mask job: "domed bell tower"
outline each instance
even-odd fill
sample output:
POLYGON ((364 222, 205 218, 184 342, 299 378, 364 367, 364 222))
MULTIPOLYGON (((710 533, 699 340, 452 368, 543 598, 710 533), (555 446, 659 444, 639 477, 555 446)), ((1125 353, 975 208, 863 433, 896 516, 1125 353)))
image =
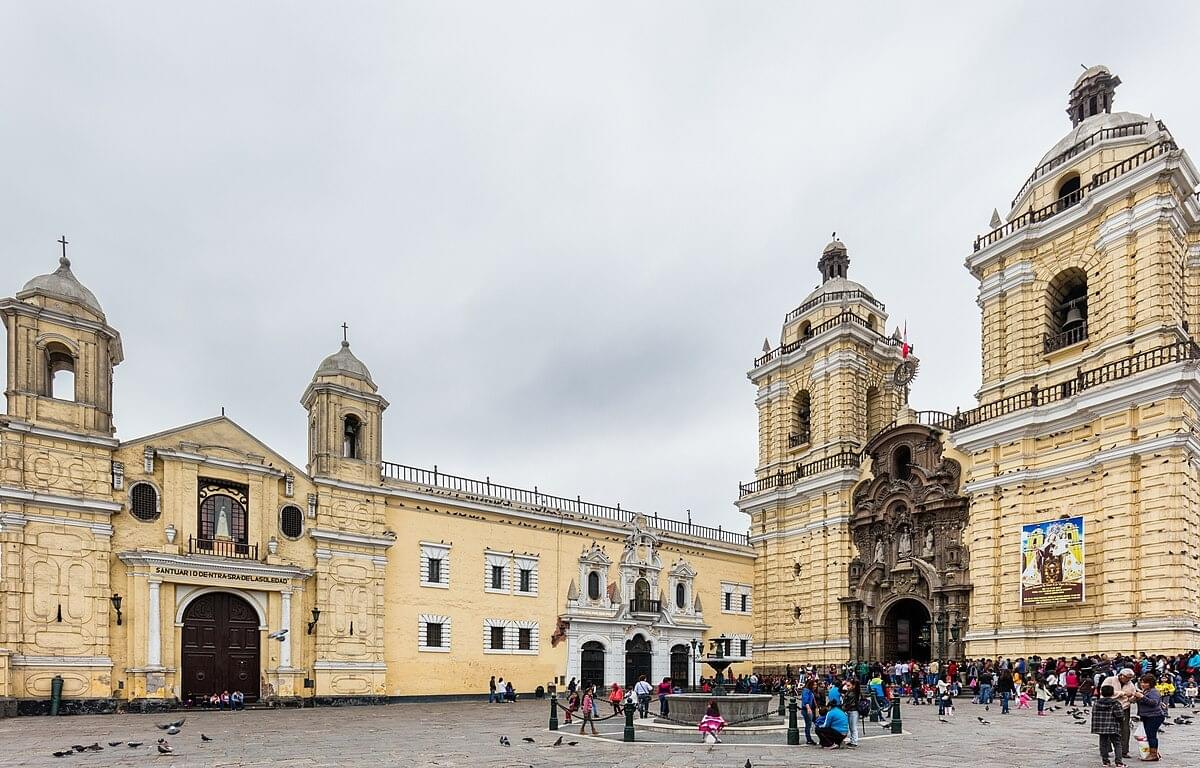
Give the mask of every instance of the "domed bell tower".
POLYGON ((98 299, 74 276, 66 251, 67 240, 62 238, 63 253, 56 271, 30 279, 14 298, 0 299, 0 316, 7 330, 7 412, 11 418, 38 426, 110 437, 115 431, 112 418, 112 369, 123 360, 120 334, 108 324, 98 299))
POLYGON ((378 483, 381 452, 382 413, 389 403, 380 395, 367 367, 351 352, 348 340, 344 337, 339 350, 323 360, 300 401, 309 413, 308 469, 309 475, 373 483, 378 483))

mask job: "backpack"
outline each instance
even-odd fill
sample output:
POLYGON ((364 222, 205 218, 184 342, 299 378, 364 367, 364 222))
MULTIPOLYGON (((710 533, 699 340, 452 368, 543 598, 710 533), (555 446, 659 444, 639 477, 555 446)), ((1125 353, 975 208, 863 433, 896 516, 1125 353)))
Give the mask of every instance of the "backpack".
POLYGON ((869 715, 871 710, 871 703, 869 699, 865 697, 860 697, 857 706, 857 710, 861 717, 865 717, 869 715))

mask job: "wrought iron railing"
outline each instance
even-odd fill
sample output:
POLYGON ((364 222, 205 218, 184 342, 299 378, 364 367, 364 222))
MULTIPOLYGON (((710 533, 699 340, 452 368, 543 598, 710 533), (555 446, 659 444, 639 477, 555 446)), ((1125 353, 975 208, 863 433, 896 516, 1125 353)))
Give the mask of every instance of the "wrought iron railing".
POLYGON ((633 613, 661 613, 661 600, 639 599, 631 599, 629 605, 629 610, 633 613))
POLYGON ((856 324, 868 330, 885 343, 896 346, 902 343, 900 339, 884 335, 867 321, 851 311, 847 310, 811 328, 808 335, 803 338, 782 345, 755 359, 754 364, 756 368, 799 349, 812 338, 827 330, 841 325, 856 324))
POLYGON ((885 311, 885 305, 863 290, 857 290, 833 291, 822 294, 806 302, 785 315, 785 324, 814 308, 824 303, 846 301, 859 299, 876 308, 881 312, 885 311))
POLYGON ((1044 221, 1072 207, 1098 188, 1127 173, 1157 157, 1177 149, 1175 142, 1170 139, 1165 139, 1094 175, 1087 185, 1039 209, 1030 208, 1027 212, 1019 216, 986 234, 975 238, 974 251, 993 244, 1030 225, 1044 221))
POLYGON ((1044 353, 1048 354, 1057 350, 1082 342, 1088 338, 1087 322, 1085 321, 1074 327, 1054 334, 1043 334, 1043 345, 1044 353))
MULTIPOLYGON (((1091 388, 1130 377, 1166 365, 1188 361, 1200 361, 1200 344, 1193 340, 1185 340, 1161 346, 1086 370, 1079 368, 1073 377, 1045 387, 1033 385, 1028 389, 966 411, 957 411, 953 414, 937 411, 921 411, 916 414, 917 423, 952 432, 975 426, 989 420, 1027 409, 1065 400, 1091 388)), ((790 486, 802 478, 835 469, 860 466, 863 456, 862 451, 844 449, 840 452, 793 468, 787 471, 780 470, 750 483, 739 484, 739 498, 772 489, 790 486)), ((880 432, 896 427, 897 422, 892 422, 880 432)))
MULTIPOLYGON (((1034 182, 1049 171, 1062 165, 1068 160, 1076 156, 1097 143, 1109 139, 1145 134, 1148 123, 1144 121, 1136 123, 1099 130, 1041 164, 1030 175, 1010 204, 1010 208, 1014 206, 1027 191, 1034 182)), ((1158 124, 1159 129, 1166 130, 1160 120, 1158 124)))
POLYGON ((795 448, 810 442, 810 436, 808 430, 801 430, 803 431, 789 433, 788 438, 788 444, 789 448, 795 448))
MULTIPOLYGON (((381 478, 453 493, 483 498, 502 505, 519 505, 562 515, 578 515, 627 523, 638 513, 632 510, 582 501, 577 495, 574 499, 541 493, 536 486, 531 490, 494 483, 488 478, 481 480, 452 475, 440 471, 436 465, 430 470, 385 461, 381 463, 381 478)), ((748 534, 724 529, 721 525, 713 527, 662 517, 656 513, 643 515, 649 525, 658 530, 732 544, 748 545, 748 534)))
POLYGON ((208 539, 189 536, 188 541, 188 554, 202 554, 230 558, 258 560, 258 544, 242 543, 227 539, 208 539))

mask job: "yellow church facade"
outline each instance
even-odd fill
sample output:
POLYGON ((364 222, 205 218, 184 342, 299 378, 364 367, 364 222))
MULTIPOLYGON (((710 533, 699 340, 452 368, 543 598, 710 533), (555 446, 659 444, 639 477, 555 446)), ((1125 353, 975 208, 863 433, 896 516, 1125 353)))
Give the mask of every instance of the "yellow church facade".
POLYGON ((754 652, 751 587, 753 552, 743 534, 384 461, 381 430, 387 402, 347 343, 322 362, 301 397, 308 439, 307 464, 297 467, 224 415, 127 441, 114 438, 112 369, 123 360, 121 339, 94 296, 75 276, 64 252, 57 271, 31 279, 13 298, 0 300, 7 336, 7 407, 0 434, 0 713, 45 713, 56 678, 62 679, 63 712, 153 708, 195 702, 215 692, 240 690, 249 701, 382 702, 410 696, 486 694, 490 676, 504 677, 522 694, 575 680, 602 685, 646 676, 687 685, 709 672, 699 660, 720 644, 724 655, 736 658, 732 673, 748 672, 754 652))
POLYGON ((786 318, 778 347, 769 344, 748 375, 757 388, 760 454, 755 479, 741 486, 738 505, 749 517, 755 553, 757 668, 783 670, 789 664, 859 659, 944 658, 1125 651, 1178 652, 1200 647, 1200 443, 1196 430, 1200 398, 1200 350, 1192 330, 1200 321, 1200 173, 1160 119, 1112 109, 1118 78, 1103 66, 1081 74, 1068 96, 1071 131, 1044 155, 1020 187, 1006 218, 993 214, 993 230, 977 238, 965 264, 980 286, 982 380, 976 408, 915 412, 906 403, 919 364, 898 333, 886 334, 882 304, 864 287, 847 279, 848 251, 836 238, 821 256, 822 285, 786 318))

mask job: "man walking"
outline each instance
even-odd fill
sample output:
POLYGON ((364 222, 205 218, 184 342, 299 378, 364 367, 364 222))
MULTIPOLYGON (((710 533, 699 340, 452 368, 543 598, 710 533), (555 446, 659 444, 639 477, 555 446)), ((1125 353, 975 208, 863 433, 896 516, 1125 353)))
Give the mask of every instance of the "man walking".
POLYGON ((639 718, 647 718, 653 687, 647 682, 646 675, 642 674, 639 678, 634 687, 634 692, 637 697, 639 714, 639 718))
POLYGON ((1130 729, 1130 706, 1134 698, 1135 688, 1132 682, 1134 674, 1131 668, 1125 667, 1118 674, 1104 679, 1100 687, 1113 686, 1114 696, 1121 706, 1120 725, 1120 757, 1125 758, 1130 757, 1129 749, 1130 729))

